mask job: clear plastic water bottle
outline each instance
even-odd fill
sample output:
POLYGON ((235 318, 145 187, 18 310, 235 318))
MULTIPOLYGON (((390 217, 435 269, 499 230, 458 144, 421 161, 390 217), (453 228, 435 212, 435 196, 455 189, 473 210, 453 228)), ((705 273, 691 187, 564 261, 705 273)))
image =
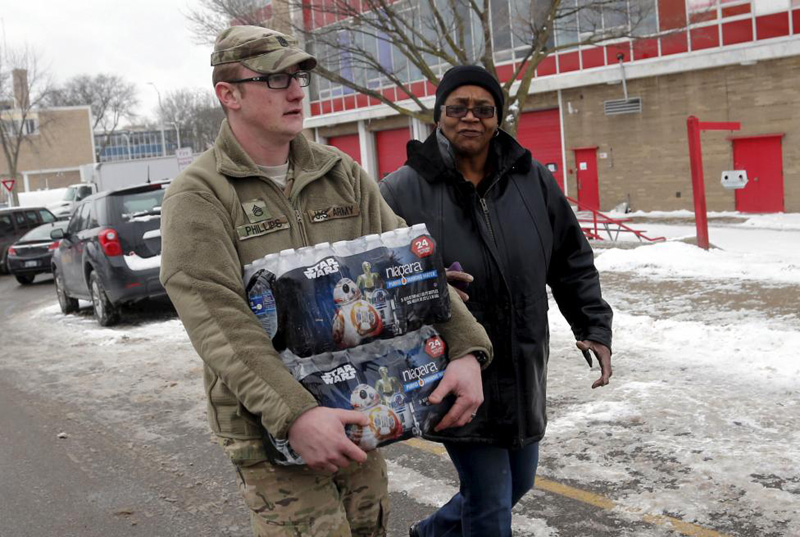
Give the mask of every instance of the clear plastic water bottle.
POLYGON ((279 252, 278 269, 275 275, 279 278, 296 267, 296 251, 293 249, 286 249, 279 252))
POLYGON ((363 252, 368 253, 376 249, 380 248, 384 246, 382 235, 376 234, 371 234, 364 237, 364 248, 363 252))
POLYGON ((343 257, 350 255, 349 241, 341 240, 343 241, 337 241, 331 244, 334 256, 343 257))
POLYGON ((313 248, 314 254, 311 263, 317 263, 328 257, 335 257, 334 250, 329 242, 317 243, 313 248))
POLYGON ((262 261, 262 266, 267 270, 277 275, 278 271, 278 265, 280 257, 278 253, 272 253, 265 256, 262 261))

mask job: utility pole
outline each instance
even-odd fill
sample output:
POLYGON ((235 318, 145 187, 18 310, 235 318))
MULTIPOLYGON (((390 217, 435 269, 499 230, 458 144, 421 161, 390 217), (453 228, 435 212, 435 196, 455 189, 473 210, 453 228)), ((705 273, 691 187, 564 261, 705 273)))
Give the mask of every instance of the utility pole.
POLYGON ((162 151, 162 156, 166 156, 166 147, 164 125, 164 113, 161 98, 160 92, 154 82, 148 82, 147 85, 152 85, 155 90, 157 94, 158 98, 160 113, 160 117, 159 119, 161 135, 162 151))

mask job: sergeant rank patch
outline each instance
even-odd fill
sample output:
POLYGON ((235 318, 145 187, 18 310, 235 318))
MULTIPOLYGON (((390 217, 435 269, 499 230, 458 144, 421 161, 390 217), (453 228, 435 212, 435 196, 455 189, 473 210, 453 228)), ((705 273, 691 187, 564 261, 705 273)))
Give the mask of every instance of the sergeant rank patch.
POLYGON ((241 203, 242 207, 250 223, 254 224, 260 222, 267 220, 271 218, 266 206, 266 202, 260 199, 254 199, 241 203))

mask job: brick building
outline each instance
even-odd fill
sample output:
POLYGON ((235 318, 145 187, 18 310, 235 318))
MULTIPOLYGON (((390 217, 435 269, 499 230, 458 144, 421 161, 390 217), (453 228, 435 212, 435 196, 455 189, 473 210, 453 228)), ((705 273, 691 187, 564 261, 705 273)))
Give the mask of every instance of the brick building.
MULTIPOLYGON (((626 200, 634 210, 673 210, 693 207, 686 121, 691 114, 703 121, 740 121, 742 129, 736 132, 706 131, 702 136, 708 210, 739 210, 745 212, 800 212, 800 52, 800 0, 655 0, 655 12, 649 37, 633 41, 624 39, 596 46, 578 47, 551 55, 539 65, 517 134, 518 140, 551 169, 568 194, 587 205, 607 210, 626 200), (745 189, 736 192, 723 189, 718 181, 722 170, 746 169, 751 180, 745 189)), ((389 107, 315 76, 310 95, 306 125, 314 138, 335 145, 356 158, 377 179, 399 167, 405 160, 405 141, 426 136, 432 127, 399 115, 389 107)), ((517 48, 505 31, 493 35, 500 78, 511 76, 517 48)), ((425 82, 408 81, 427 106, 432 106, 435 87, 425 82)), ((494 18, 506 17, 509 10, 496 8, 505 1, 513 5, 517 0, 492 0, 494 18)), ((370 79, 370 86, 392 95, 393 85, 370 79)), ((388 61, 397 61, 397 55, 387 54, 388 61)), ((306 24, 315 24, 306 12, 306 24)))
MULTIPOLYGON (((29 191, 43 189, 64 187, 70 184, 81 182, 80 165, 94 162, 94 139, 92 131, 91 110, 89 106, 78 106, 31 110, 27 115, 24 130, 27 140, 22 143, 17 164, 17 172, 22 180, 17 191, 29 191)), ((14 108, 8 107, 2 113, 3 121, 15 121, 14 108)), ((8 164, 4 158, 0 158, 0 175, 8 174, 8 164)))

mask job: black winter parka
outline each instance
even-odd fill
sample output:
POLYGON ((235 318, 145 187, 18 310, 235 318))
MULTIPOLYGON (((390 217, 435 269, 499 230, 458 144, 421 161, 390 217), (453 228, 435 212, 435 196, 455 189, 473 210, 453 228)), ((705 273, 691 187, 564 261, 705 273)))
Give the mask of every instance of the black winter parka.
POLYGON ((489 160, 494 173, 483 180, 477 189, 458 172, 448 140, 437 130, 423 142, 408 142, 406 164, 381 182, 380 190, 390 207, 410 225, 424 222, 437 243, 447 267, 457 260, 475 278, 468 288, 468 309, 486 329, 494 346, 494 359, 483 373, 484 400, 475 419, 463 427, 443 431, 427 437, 433 440, 464 441, 485 443, 517 449, 542 439, 546 426, 546 380, 549 351, 548 303, 546 284, 550 287, 561 312, 568 321, 577 340, 594 340, 611 348, 612 308, 602 299, 599 277, 593 261, 593 252, 583 234, 571 208, 551 174, 508 134, 502 131, 492 142, 489 160))

